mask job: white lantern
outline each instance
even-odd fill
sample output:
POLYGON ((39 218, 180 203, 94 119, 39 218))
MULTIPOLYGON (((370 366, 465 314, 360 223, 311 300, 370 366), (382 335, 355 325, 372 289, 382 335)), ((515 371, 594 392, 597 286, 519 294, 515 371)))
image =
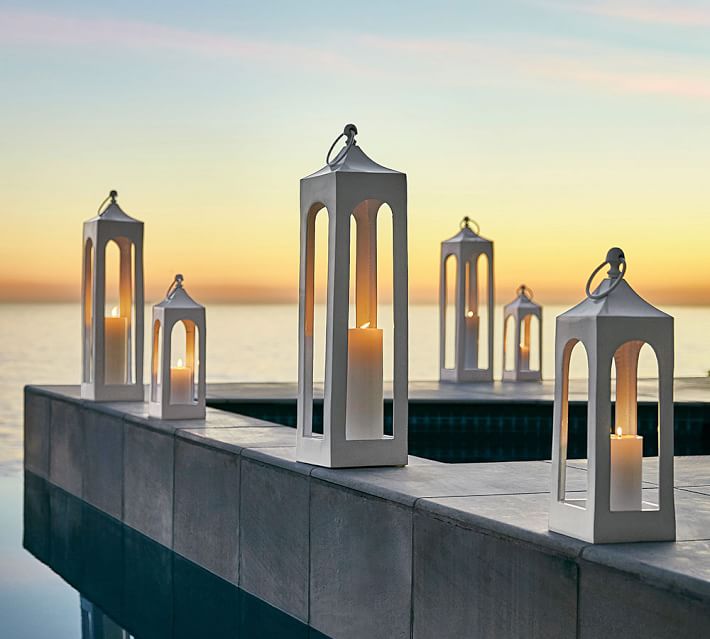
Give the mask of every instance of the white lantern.
POLYGON ((557 318, 553 439, 553 482, 549 524, 550 530, 595 543, 674 540, 675 536, 675 519, 673 485, 673 367, 674 349, 673 318, 645 302, 625 281, 626 263, 623 251, 614 247, 608 253, 605 261, 594 271, 587 284, 587 299, 557 318), (569 366, 572 349, 580 341, 586 350, 589 367, 587 449, 587 498, 570 498, 565 489, 567 455, 569 366), (658 427, 659 475, 658 504, 651 503, 644 497, 642 487, 642 437, 637 436, 637 373, 639 350, 647 343, 655 353, 658 364, 658 427), (612 360, 616 367, 616 398, 614 423, 611 411, 611 374, 612 360), (608 276, 594 292, 590 292, 592 278, 608 263, 608 276))
POLYGON ((478 224, 468 217, 463 217, 459 233, 441 243, 440 284, 440 380, 448 382, 468 382, 493 381, 494 281, 493 242, 481 236, 478 224), (454 320, 453 325, 454 351, 452 364, 447 366, 446 343, 452 336, 447 334, 447 308, 451 302, 448 298, 449 287, 452 283, 448 281, 447 263, 453 259, 455 276, 454 320), (486 341, 481 340, 479 288, 484 282, 478 281, 483 259, 487 260, 487 279, 485 283, 486 341), (475 232, 471 227, 471 223, 477 226, 475 232), (485 360, 480 356, 485 352, 485 360))
POLYGON ((504 307, 503 322, 503 373, 502 377, 504 381, 540 381, 542 364, 542 309, 540 305, 534 302, 532 290, 523 284, 518 288, 515 299, 504 307), (532 332, 534 317, 537 323, 537 345, 533 345, 532 332), (537 348, 537 362, 533 362, 531 356, 533 348, 537 348))
POLYGON ((125 214, 116 202, 117 192, 112 191, 101 205, 97 216, 85 222, 83 228, 82 335, 82 373, 81 396, 86 399, 104 401, 144 401, 143 380, 144 283, 143 270, 143 223, 125 214), (107 269, 106 250, 113 241, 119 250, 119 272, 118 299, 111 302, 107 298, 106 273, 107 269), (102 207, 110 199, 109 205, 102 211, 102 207))
POLYGON ((299 335, 299 379, 297 433, 297 458, 301 461, 328 467, 403 465, 407 463, 408 360, 407 221, 406 175, 376 164, 355 144, 356 126, 348 125, 327 154, 325 167, 301 180, 299 335), (377 216, 383 203, 392 210, 393 264, 393 427, 391 436, 384 434, 383 413, 383 333, 378 324, 377 255, 377 216), (313 432, 313 373, 315 218, 321 208, 328 217, 328 261, 323 434, 313 432), (349 327, 351 216, 357 223, 354 325, 349 327), (341 137, 347 138, 344 148, 331 160, 330 155, 341 137))
POLYGON ((151 385, 149 416, 161 419, 204 419, 206 411, 206 317, 205 308, 191 298, 183 287, 183 275, 177 274, 164 300, 153 307, 151 385), (173 331, 181 323, 184 330, 184 344, 178 344, 177 352, 173 352, 173 331))

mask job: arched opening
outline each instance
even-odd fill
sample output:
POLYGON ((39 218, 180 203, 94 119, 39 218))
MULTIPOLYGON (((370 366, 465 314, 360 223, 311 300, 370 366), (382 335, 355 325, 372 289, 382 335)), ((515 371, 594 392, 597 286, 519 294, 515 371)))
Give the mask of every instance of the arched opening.
POLYGON ((587 351, 583 343, 575 338, 566 343, 563 350, 561 374, 562 380, 560 411, 560 445, 559 492, 560 500, 581 508, 586 508, 588 484, 588 473, 578 471, 587 469, 588 403, 588 390, 589 368, 587 351))
POLYGON ((649 345, 639 340, 632 340, 624 343, 617 348, 611 363, 611 388, 610 463, 610 507, 612 511, 659 510, 659 499, 657 482, 644 488, 643 475, 658 476, 659 420, 658 386, 654 383, 647 383, 640 389, 639 371, 643 370, 646 375, 658 378, 658 362, 654 351, 649 345))
POLYGON ((94 346, 92 326, 94 318, 93 315, 93 280, 94 274, 93 270, 94 252, 93 241, 88 237, 84 247, 84 262, 83 266, 84 270, 83 311, 83 356, 82 379, 84 383, 93 383, 94 379, 93 360, 93 352, 94 346))
POLYGON ((445 297, 444 304, 444 316, 443 320, 444 340, 444 367, 447 369, 453 369, 456 364, 456 346, 455 342, 456 326, 456 296, 458 263, 456 255, 450 254, 445 258, 444 265, 444 293, 445 297))
MULTIPOLYGON (((377 303, 378 325, 383 331, 383 380, 393 381, 394 377, 394 311, 393 307, 394 295, 394 226, 393 211, 387 203, 383 203, 377 211, 377 255, 376 259, 377 279, 377 303)), ((393 432, 391 405, 385 406, 383 401, 383 426, 379 435, 391 436, 393 432)))
POLYGON ((490 264, 487 254, 481 253, 478 258, 475 270, 476 280, 476 287, 478 294, 478 302, 477 306, 478 320, 478 349, 477 368, 487 370, 489 366, 489 316, 492 311, 488 303, 489 297, 489 274, 490 264))
POLYGON ((529 347, 528 370, 533 371, 541 371, 541 353, 540 346, 541 342, 540 335, 541 328, 539 318, 535 315, 531 314, 525 317, 526 325, 525 332, 526 330, 529 347))
POLYGON ((304 259, 305 274, 304 289, 304 331, 302 347, 303 351, 303 368, 300 372, 306 391, 306 399, 301 408, 302 413, 300 417, 304 426, 304 436, 321 436, 323 432, 323 408, 322 393, 317 393, 316 386, 322 387, 325 375, 327 307, 330 223, 329 211, 321 202, 312 204, 306 216, 306 239, 304 259))
POLYGON ((127 384, 136 383, 132 347, 136 343, 135 326, 136 314, 134 293, 135 265, 135 247, 127 237, 116 237, 107 242, 104 249, 104 330, 105 384, 127 384))
POLYGON ((381 438, 385 432, 383 382, 386 369, 388 377, 392 379, 393 363, 393 317, 391 304, 393 275, 392 270, 392 211, 387 205, 375 200, 364 200, 352 210, 350 226, 350 307, 349 311, 346 417, 345 423, 346 439, 360 440, 381 438))
POLYGON ((503 337, 504 343, 504 360, 503 365, 505 371, 513 371, 515 366, 514 359, 515 329, 515 317, 511 313, 506 319, 504 325, 504 333, 503 337))
POLYGON ((162 330, 160 320, 156 319, 153 324, 152 331, 152 341, 151 378, 151 402, 158 402, 160 395, 160 383, 162 379, 162 354, 163 350, 162 339, 162 330))
POLYGON ((191 320, 186 319, 175 322, 170 333, 170 404, 192 404, 195 400, 195 381, 199 375, 198 369, 200 360, 198 330, 196 324, 191 320))

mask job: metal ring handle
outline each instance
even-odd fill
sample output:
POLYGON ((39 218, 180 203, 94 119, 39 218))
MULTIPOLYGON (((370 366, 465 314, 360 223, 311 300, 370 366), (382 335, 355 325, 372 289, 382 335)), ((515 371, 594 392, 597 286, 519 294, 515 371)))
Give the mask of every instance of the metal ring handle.
POLYGON ((182 274, 176 274, 174 279, 166 293, 166 299, 171 299, 177 290, 177 289, 182 288, 182 283, 184 279, 182 274))
POLYGON ((111 190, 109 194, 102 202, 99 206, 97 211, 97 215, 102 215, 102 210, 105 204, 111 199, 111 204, 115 204, 118 194, 116 190, 111 190))
POLYGON ((343 132, 334 140, 327 153, 326 158, 326 164, 331 167, 339 162, 347 153, 355 143, 355 135, 358 133, 357 128, 354 124, 347 124, 344 128, 343 132), (341 138, 347 138, 347 141, 345 145, 332 160, 330 159, 331 153, 341 138))
POLYGON ((610 287, 605 292, 598 294, 591 293, 590 288, 593 279, 604 266, 608 264, 613 266, 607 259, 597 267, 595 269, 590 276, 586 284, 585 290, 587 297, 593 300, 599 300, 604 298, 610 294, 619 284, 624 277, 627 269, 627 263, 625 259, 621 257, 620 262, 622 269, 619 275, 614 280, 610 287))
POLYGON ((472 218, 465 216, 460 223, 460 229, 466 228, 470 228, 470 224, 472 223, 476 226, 475 234, 478 235, 480 234, 480 226, 477 221, 472 218))
POLYGON ((516 295, 522 295, 528 298, 526 299, 532 300, 534 296, 534 291, 523 283, 516 291, 516 295))

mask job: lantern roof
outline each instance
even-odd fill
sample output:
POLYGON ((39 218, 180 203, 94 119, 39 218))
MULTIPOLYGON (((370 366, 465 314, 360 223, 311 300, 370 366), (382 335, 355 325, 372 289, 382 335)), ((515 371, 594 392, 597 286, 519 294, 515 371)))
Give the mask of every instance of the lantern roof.
POLYGON ((184 309, 203 309, 204 307, 193 299, 184 288, 182 283, 184 279, 181 274, 176 274, 173 282, 167 292, 165 299, 156 305, 157 308, 184 309))
POLYGON ((118 193, 113 189, 99 207, 97 215, 88 221, 91 222, 101 220, 132 223, 142 223, 141 221, 134 218, 125 213, 120 207, 117 202, 118 193), (101 210, 105 203, 110 200, 109 204, 105 209, 101 210))
POLYGON ((613 248, 608 251, 606 259, 602 264, 597 267, 590 277, 586 285, 587 298, 558 317, 563 318, 576 319, 586 317, 595 317, 670 318, 671 316, 658 309, 639 296, 625 280, 626 262, 623 251, 618 248, 613 248), (590 290, 591 282, 595 275, 607 264, 610 266, 607 276, 592 293, 590 290))
POLYGON ((359 173, 402 174, 401 172, 382 166, 371 159, 357 144, 355 136, 358 132, 355 124, 348 124, 341 135, 334 141, 326 157, 326 166, 302 179, 309 179, 336 173, 359 173), (346 138, 345 146, 331 159, 330 155, 338 142, 342 137, 346 138))
POLYGON ((506 312, 515 310, 526 311, 534 311, 540 309, 541 305, 533 301, 533 294, 531 289, 524 284, 522 284, 517 290, 515 299, 505 306, 506 312))
POLYGON ((444 241, 444 243, 464 243, 475 242, 492 244, 492 241, 480 235, 480 228, 477 222, 468 216, 465 216, 460 223, 460 229, 458 233, 444 241), (471 223, 475 225, 475 230, 471 227, 471 223))

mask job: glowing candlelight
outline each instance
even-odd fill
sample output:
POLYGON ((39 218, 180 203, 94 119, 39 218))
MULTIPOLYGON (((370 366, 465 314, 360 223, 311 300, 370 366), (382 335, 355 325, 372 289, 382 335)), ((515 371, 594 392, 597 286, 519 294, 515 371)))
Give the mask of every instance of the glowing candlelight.
POLYGON ((118 308, 114 307, 111 312, 110 317, 104 317, 105 361, 105 384, 125 384, 127 381, 126 377, 127 351, 127 344, 128 326, 126 317, 120 317, 118 308))
POLYGON ((372 326, 368 321, 359 327, 348 330, 348 356, 346 418, 346 439, 380 439, 383 435, 383 330, 372 326))
POLYGON ((192 403, 193 399, 193 371, 191 367, 184 366, 183 360, 178 358, 177 366, 170 368, 170 402, 174 404, 181 404, 192 403))
POLYGON ((614 434, 610 435, 610 466, 610 506, 612 510, 640 510, 642 503, 642 476, 643 438, 634 434, 624 434, 621 426, 617 426, 614 434))

